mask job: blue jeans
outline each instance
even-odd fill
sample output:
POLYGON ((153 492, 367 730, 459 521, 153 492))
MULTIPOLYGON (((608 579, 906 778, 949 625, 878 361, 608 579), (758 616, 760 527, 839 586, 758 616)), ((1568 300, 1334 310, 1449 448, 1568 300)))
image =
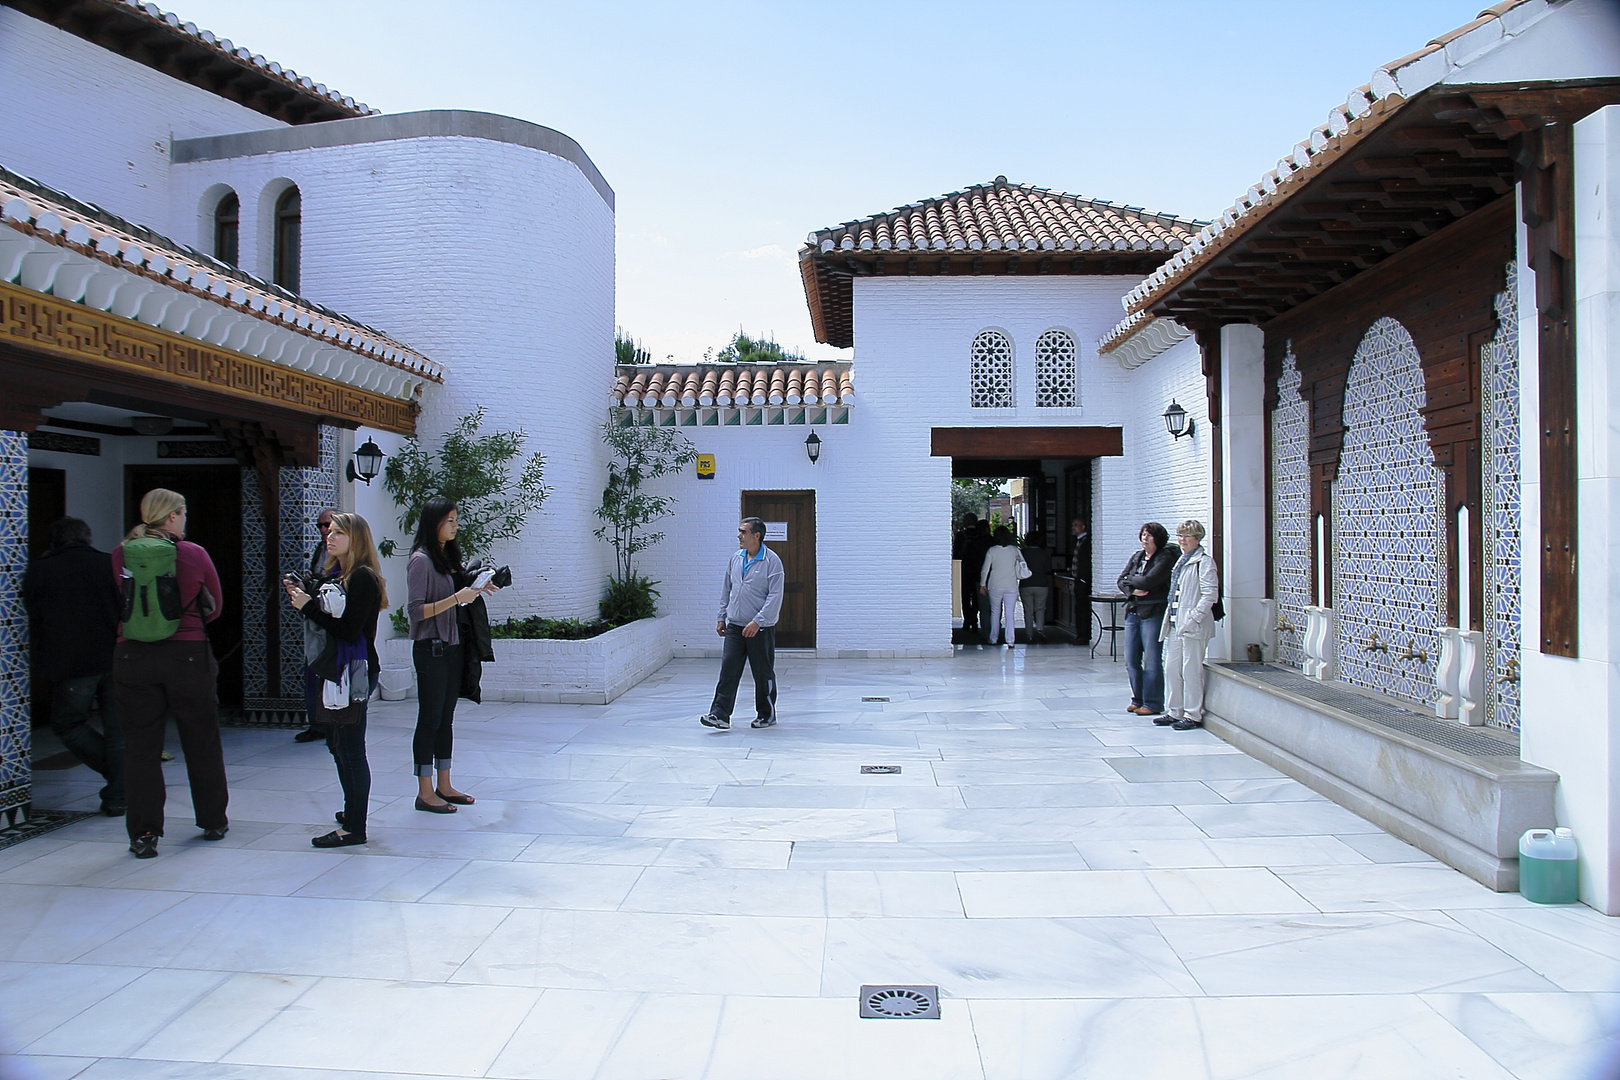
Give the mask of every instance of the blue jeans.
POLYGON ((761 627, 753 638, 743 637, 743 626, 728 623, 723 648, 721 671, 709 715, 718 719, 730 719, 734 706, 739 683, 745 663, 752 669, 755 685, 755 718, 774 718, 777 689, 774 674, 774 627, 761 627))
POLYGON ((107 781, 99 793, 104 806, 122 808, 125 803, 123 779, 124 739, 117 717, 113 679, 110 670, 107 674, 56 681, 52 687, 50 726, 67 750, 107 781), (100 709, 101 732, 90 725, 91 706, 98 701, 100 709))
POLYGON ((324 725, 328 735, 328 747, 334 759, 344 799, 344 819, 342 827, 346 832, 365 837, 371 775, 366 754, 366 703, 361 703, 358 708, 359 719, 356 723, 341 725, 324 725))
POLYGON ((1133 704, 1157 713, 1164 709, 1164 676, 1161 645, 1159 637, 1163 613, 1148 617, 1142 617, 1133 612, 1127 612, 1124 619, 1125 657, 1133 704))

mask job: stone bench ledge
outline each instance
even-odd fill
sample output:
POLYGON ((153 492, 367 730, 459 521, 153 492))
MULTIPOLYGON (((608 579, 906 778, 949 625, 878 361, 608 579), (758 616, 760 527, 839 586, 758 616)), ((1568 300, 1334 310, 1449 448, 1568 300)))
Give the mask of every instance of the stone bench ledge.
POLYGON ((1553 826, 1557 774, 1519 760, 1517 739, 1511 732, 1488 732, 1433 718, 1385 698, 1336 683, 1322 683, 1275 664, 1206 663, 1205 727, 1233 745, 1499 892, 1518 888, 1517 841, 1526 829, 1553 826))

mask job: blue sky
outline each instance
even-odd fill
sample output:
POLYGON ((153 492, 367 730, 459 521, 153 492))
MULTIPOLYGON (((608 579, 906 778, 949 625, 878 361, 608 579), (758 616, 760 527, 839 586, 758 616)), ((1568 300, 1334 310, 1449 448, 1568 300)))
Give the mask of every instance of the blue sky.
POLYGON ((1166 0, 1035 2, 554 3, 540 0, 161 0, 166 9, 387 112, 457 107, 507 114, 564 131, 583 146, 618 194, 618 320, 658 356, 692 361, 742 326, 818 356, 846 355, 813 342, 794 253, 810 231, 1005 175, 1012 180, 1194 217, 1212 217, 1264 173, 1373 70, 1478 15, 1485 0, 1166 0))

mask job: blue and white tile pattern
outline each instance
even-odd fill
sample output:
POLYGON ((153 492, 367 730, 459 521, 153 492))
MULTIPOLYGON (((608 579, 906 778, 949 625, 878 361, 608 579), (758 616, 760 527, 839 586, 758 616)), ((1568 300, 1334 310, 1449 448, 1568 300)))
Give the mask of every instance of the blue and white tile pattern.
POLYGON ((1487 701, 1486 724, 1512 730, 1519 729, 1519 683, 1501 679, 1509 670, 1508 660, 1519 655, 1521 644, 1521 582, 1520 445, 1517 274, 1515 262, 1506 264, 1507 289, 1495 299, 1500 331, 1482 351, 1485 491, 1484 538, 1487 571, 1484 582, 1487 701))
POLYGON ((1273 596, 1277 604, 1277 618, 1295 629, 1276 632, 1276 661, 1298 668, 1303 665, 1304 608, 1311 604, 1311 557, 1308 449, 1309 407, 1300 394, 1301 378, 1295 357, 1289 349, 1278 384, 1278 400, 1272 415, 1272 536, 1273 596))

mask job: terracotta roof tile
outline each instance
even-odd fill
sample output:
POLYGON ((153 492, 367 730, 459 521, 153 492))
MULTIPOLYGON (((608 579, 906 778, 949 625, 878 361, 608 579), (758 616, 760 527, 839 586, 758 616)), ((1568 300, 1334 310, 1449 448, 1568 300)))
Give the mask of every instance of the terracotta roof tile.
POLYGON ((853 371, 847 362, 820 368, 807 366, 801 361, 775 364, 619 365, 609 399, 613 407, 642 408, 723 408, 812 405, 852 405, 854 400, 853 371))
POLYGON ((826 253, 837 250, 892 251, 1118 251, 1179 250, 1204 223, 1007 181, 999 176, 996 181, 809 234, 806 251, 826 253))

